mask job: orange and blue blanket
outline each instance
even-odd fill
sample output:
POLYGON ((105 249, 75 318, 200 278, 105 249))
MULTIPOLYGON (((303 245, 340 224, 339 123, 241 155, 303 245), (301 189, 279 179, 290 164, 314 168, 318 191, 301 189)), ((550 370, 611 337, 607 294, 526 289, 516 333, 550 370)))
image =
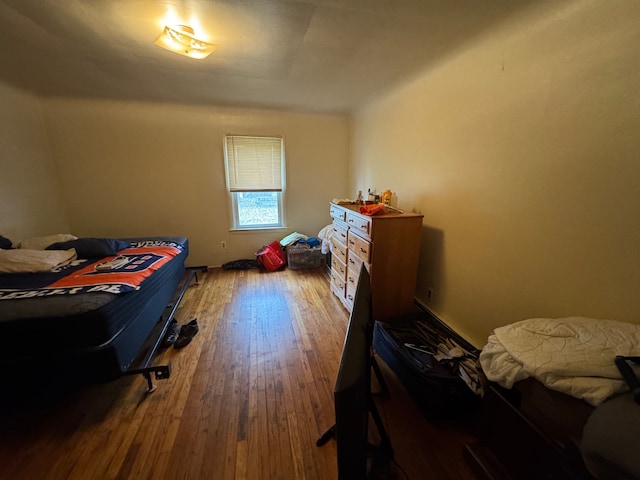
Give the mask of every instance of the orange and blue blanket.
POLYGON ((183 247, 176 242, 152 240, 148 241, 133 242, 129 248, 120 251, 117 256, 106 257, 101 259, 77 259, 69 264, 49 272, 37 273, 4 274, 0 276, 0 300, 11 300, 63 295, 75 295, 83 293, 102 293, 121 294, 139 289, 142 282, 169 261, 182 252, 183 247))

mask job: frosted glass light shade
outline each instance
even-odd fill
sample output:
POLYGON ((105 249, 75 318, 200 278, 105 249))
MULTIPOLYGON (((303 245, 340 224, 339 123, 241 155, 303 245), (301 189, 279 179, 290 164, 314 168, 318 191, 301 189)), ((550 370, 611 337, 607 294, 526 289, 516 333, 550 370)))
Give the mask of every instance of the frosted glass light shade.
POLYGON ((160 36, 155 40, 155 44, 173 52, 197 59, 201 59, 205 58, 213 52, 218 46, 195 38, 193 28, 183 25, 171 26, 173 27, 166 26, 160 36))

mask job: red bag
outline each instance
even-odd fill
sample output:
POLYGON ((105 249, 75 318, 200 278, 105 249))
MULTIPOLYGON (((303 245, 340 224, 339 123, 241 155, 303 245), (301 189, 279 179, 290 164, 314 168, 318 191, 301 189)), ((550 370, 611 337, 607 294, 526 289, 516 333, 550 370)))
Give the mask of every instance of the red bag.
POLYGON ((285 255, 279 241, 275 241, 264 247, 258 252, 256 254, 256 258, 259 264, 264 267, 268 271, 276 271, 285 265, 286 261, 285 255))

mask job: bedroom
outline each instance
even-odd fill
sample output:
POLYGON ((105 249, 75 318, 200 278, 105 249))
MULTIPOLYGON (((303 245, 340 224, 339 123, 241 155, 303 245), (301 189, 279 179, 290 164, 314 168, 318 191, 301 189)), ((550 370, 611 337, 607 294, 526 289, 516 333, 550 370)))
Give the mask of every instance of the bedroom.
MULTIPOLYGON (((473 31, 472 37, 447 44, 409 78, 351 112, 308 113, 255 107, 163 104, 130 99, 102 100, 88 98, 91 91, 70 99, 31 93, 6 83, 0 89, 0 143, 6 153, 2 158, 0 223, 9 239, 71 230, 76 235, 122 236, 175 233, 188 235, 193 245, 190 262, 215 266, 250 254, 273 237, 271 233, 229 234, 222 162, 222 135, 230 130, 258 130, 287 137, 287 214, 290 228, 314 234, 328 222, 327 203, 333 197, 353 197, 358 190, 392 188, 398 195, 400 207, 425 214, 417 297, 472 343, 480 348, 493 328, 524 318, 575 315, 639 322, 637 313, 640 260, 637 186, 640 175, 636 134, 640 121, 637 95, 639 12, 635 1, 564 1, 531 3, 473 31)), ((2 68, 9 80, 14 73, 2 68)), ((1 58, 10 58, 4 46, 1 58)))

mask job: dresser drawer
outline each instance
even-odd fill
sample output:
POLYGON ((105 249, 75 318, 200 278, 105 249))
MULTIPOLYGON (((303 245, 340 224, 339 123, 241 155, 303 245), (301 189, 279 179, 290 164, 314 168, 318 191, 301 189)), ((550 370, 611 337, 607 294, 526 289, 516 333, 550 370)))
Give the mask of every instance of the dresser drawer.
POLYGON ((346 279, 347 288, 350 289, 349 288, 355 291, 357 287, 358 283, 360 270, 356 270, 351 268, 348 268, 347 272, 346 279))
POLYGON ((346 211, 338 206, 331 203, 330 208, 330 216, 335 219, 343 221, 343 222, 346 221, 346 211))
POLYGON ((338 238, 341 243, 347 246, 347 238, 348 224, 335 220, 332 225, 333 233, 334 231, 333 237, 338 238))
POLYGON ((334 255, 332 255, 331 260, 331 267, 333 271, 337 273, 342 275, 342 276, 343 281, 346 277, 347 271, 348 270, 347 266, 338 256, 334 255))
POLYGON ((342 298, 344 298, 346 290, 346 283, 343 277, 339 273, 332 269, 331 274, 331 290, 337 295, 342 298))
POLYGON ((371 219, 366 217, 361 216, 355 213, 347 212, 346 217, 346 222, 350 228, 355 228, 361 233, 368 237, 371 235, 371 219))
POLYGON ((355 289, 352 289, 347 286, 344 301, 345 306, 350 313, 353 309, 353 305, 355 297, 355 289))
POLYGON ((340 291, 332 282, 330 289, 331 288, 332 293, 340 300, 345 307, 346 309, 344 291, 340 291))
POLYGON ((349 251, 354 253, 361 259, 366 262, 370 262, 371 252, 372 248, 372 244, 368 241, 349 231, 348 234, 348 245, 349 251))
POLYGON ((347 262, 347 249, 346 245, 342 244, 336 237, 332 237, 331 242, 333 246, 332 251, 332 257, 335 256, 339 257, 342 262, 346 264, 347 262))
POLYGON ((370 273, 370 263, 363 261, 364 260, 354 253, 349 255, 348 254, 347 263, 347 268, 355 271, 359 275, 360 270, 361 266, 364 262, 366 268, 370 273))

